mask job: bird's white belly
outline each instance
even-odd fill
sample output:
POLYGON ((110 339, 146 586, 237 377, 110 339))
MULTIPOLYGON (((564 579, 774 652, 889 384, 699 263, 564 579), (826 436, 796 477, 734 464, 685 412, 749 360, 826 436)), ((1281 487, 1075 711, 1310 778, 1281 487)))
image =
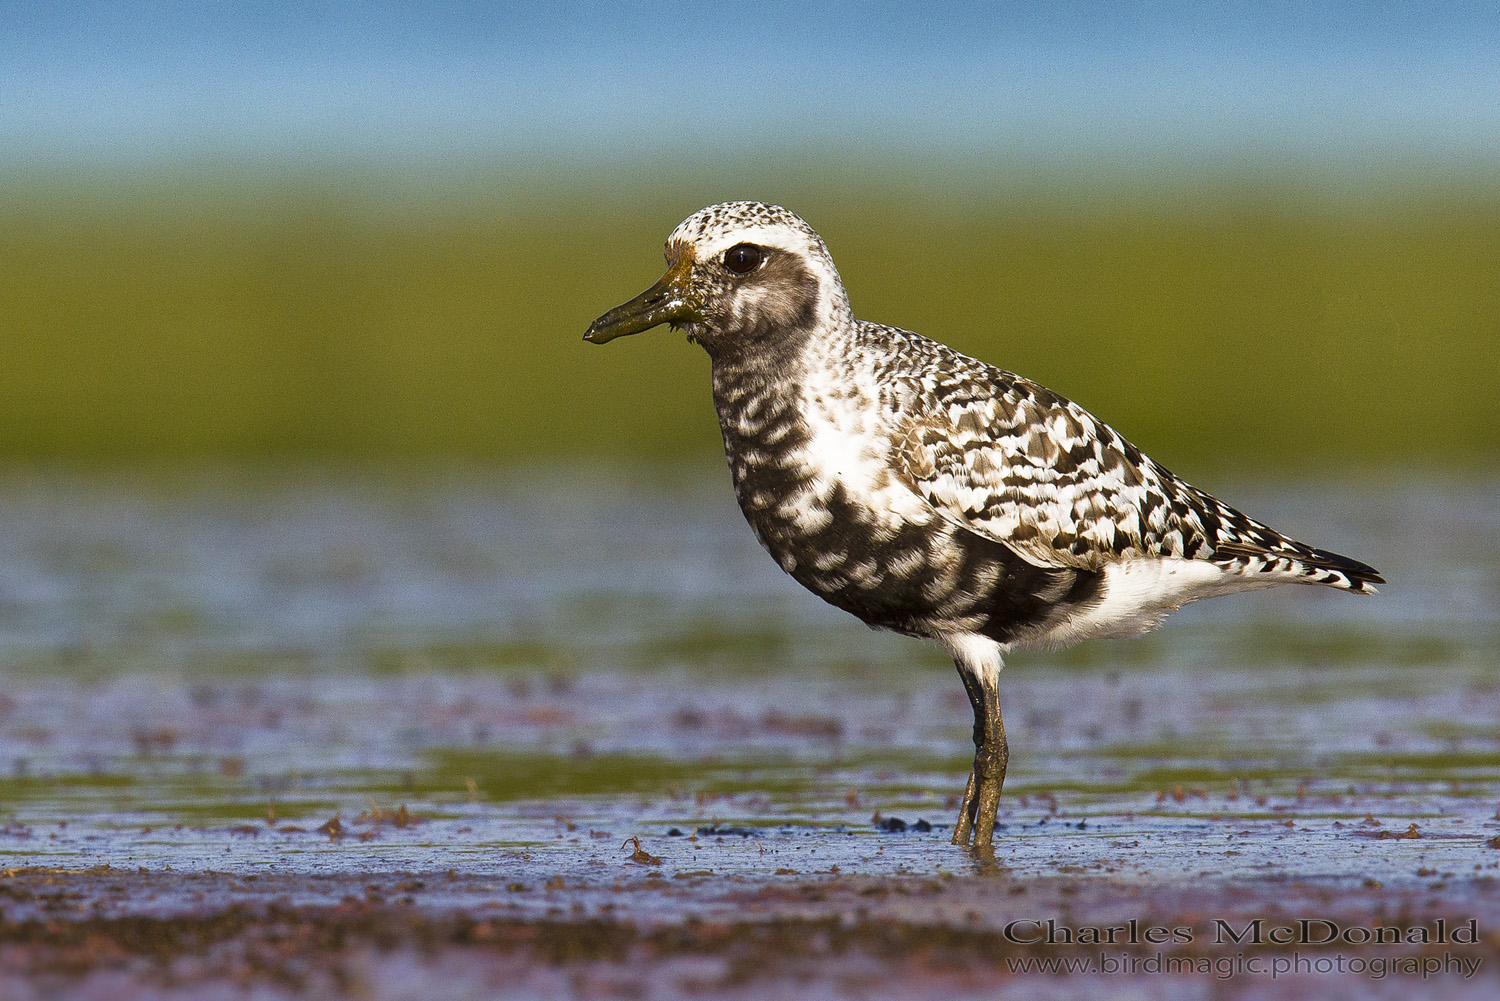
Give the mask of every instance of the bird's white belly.
POLYGON ((1049 645, 1065 645, 1087 639, 1123 638, 1139 635, 1155 627, 1171 612, 1194 600, 1273 586, 1285 580, 1233 573, 1204 560, 1153 557, 1133 559, 1111 564, 1103 570, 1104 581, 1098 601, 1068 611, 1033 641, 1049 645))

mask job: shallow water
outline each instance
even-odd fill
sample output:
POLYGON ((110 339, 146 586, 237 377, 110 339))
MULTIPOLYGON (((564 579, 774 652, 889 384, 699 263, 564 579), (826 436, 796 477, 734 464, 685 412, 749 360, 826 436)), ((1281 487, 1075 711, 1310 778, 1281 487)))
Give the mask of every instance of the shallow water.
MULTIPOLYGON (((486 904, 510 916, 620 913, 649 924, 743 911, 739 890, 794 878, 968 876, 984 865, 946 842, 970 755, 968 706, 949 662, 917 641, 872 632, 803 593, 757 549, 719 473, 271 473, 240 470, 186 475, 8 474, 0 497, 0 858, 9 867, 248 873, 264 879, 450 872, 469 880, 446 894, 433 881, 418 902, 431 909, 486 904), (679 891, 619 896, 661 876, 679 891)), ((1192 606, 1147 639, 1012 656, 1000 693, 1013 749, 994 866, 1019 881, 1067 876, 1159 890, 1282 882, 1403 894, 1432 888, 1457 907, 1492 895, 1500 850, 1500 483, 1404 479, 1377 484, 1304 484, 1223 491, 1235 504, 1300 536, 1374 563, 1392 583, 1371 599, 1299 586, 1192 606)), ((92 899, 95 913, 184 914, 202 906, 202 891, 165 883, 148 894, 92 899)), ((319 903, 329 891, 287 882, 278 899, 319 903)), ((13 902, 11 920, 42 911, 13 902)), ((998 912, 963 919, 984 927, 998 912)))
MULTIPOLYGON (((459 473, 394 476, 235 472, 186 476, 11 476, 0 486, 3 792, 9 822, 33 830, 6 847, 44 862, 184 863, 224 849, 246 863, 320 867, 362 855, 394 864, 496 864, 494 852, 524 846, 575 854, 592 839, 555 836, 551 816, 626 836, 713 825, 870 833, 873 812, 944 825, 968 762, 967 705, 945 659, 916 641, 874 633, 799 591, 756 547, 718 476, 459 473), (370 811, 366 798, 431 819, 355 850, 288 835, 225 835, 224 826, 275 817, 300 824, 370 811)), ((1255 826, 1297 817, 1301 842, 1333 840, 1382 869, 1394 847, 1337 833, 1374 812, 1387 824, 1419 823, 1425 852, 1481 837, 1500 797, 1500 506, 1495 483, 1436 484, 1410 479, 1379 489, 1329 485, 1239 491, 1234 499, 1260 516, 1376 563, 1393 583, 1370 600, 1304 587, 1195 605, 1146 640, 1014 655, 1001 689, 1015 752, 1003 815, 1011 860, 1099 850, 1108 840, 1176 831, 1195 844, 1234 837, 1203 818, 1236 816, 1255 826)), ((1223 859, 1219 869, 1264 865, 1254 851, 1223 859)), ((939 832, 898 842, 943 844, 939 832)))

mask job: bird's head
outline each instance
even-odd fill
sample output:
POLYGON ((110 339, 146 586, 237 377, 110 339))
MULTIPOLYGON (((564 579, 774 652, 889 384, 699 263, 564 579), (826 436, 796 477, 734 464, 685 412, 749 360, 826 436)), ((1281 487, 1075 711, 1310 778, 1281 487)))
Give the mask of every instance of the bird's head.
POLYGON ((658 282, 636 298, 605 313, 591 324, 583 339, 597 344, 667 323, 703 345, 712 354, 745 351, 764 353, 806 337, 810 332, 846 318, 850 312, 843 287, 826 247, 817 233, 795 214, 776 205, 744 201, 720 203, 703 209, 686 218, 670 235, 664 249, 669 268, 658 282))

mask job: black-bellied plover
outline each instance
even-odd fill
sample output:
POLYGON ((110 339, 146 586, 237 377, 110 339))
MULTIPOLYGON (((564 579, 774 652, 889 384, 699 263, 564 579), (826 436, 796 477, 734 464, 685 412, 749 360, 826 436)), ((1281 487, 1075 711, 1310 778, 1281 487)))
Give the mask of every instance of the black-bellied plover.
POLYGON ((973 707, 975 758, 954 831, 953 842, 989 849, 1009 753, 996 688, 1003 655, 1012 647, 1138 635, 1191 600, 1288 583, 1315 583, 1367 594, 1384 579, 1363 563, 1292 540, 1175 477, 1090 413, 1040 385, 908 331, 856 319, 823 239, 798 216, 776 205, 732 201, 703 209, 682 221, 666 241, 667 272, 652 288, 594 321, 584 338, 598 344, 667 322, 705 348, 711 358, 713 393, 738 502, 763 547, 804 587, 870 625, 937 641, 952 655, 973 707))

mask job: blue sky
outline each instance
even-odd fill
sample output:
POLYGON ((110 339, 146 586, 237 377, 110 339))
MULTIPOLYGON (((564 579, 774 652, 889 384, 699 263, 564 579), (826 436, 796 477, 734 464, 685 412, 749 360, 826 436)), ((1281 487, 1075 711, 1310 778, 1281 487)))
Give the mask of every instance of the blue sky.
POLYGON ((1071 4, 752 3, 704 6, 659 2, 627 4, 155 3, 0 4, 0 162, 133 164, 200 158, 253 162, 315 158, 364 162, 701 162, 814 150, 836 155, 1042 163, 1087 160, 1128 164, 1255 162, 1463 165, 1500 163, 1500 5, 1423 3, 1071 4))

